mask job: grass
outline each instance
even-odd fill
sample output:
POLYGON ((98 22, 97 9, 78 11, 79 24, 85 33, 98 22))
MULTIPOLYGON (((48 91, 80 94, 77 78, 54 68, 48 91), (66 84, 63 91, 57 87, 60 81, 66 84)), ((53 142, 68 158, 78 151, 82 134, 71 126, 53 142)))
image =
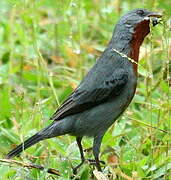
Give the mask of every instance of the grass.
MULTIPOLYGON (((151 33, 146 39, 141 50, 139 70, 139 79, 137 91, 132 103, 124 114, 110 129, 105 135, 101 149, 101 159, 107 163, 104 169, 104 174, 111 172, 110 179, 138 179, 171 179, 171 146, 170 142, 171 124, 170 76, 171 62, 170 41, 171 37, 169 21, 168 21, 171 10, 170 1, 155 0, 144 0, 140 2, 112 0, 103 1, 95 0, 64 0, 53 1, 43 0, 36 1, 32 0, 0 0, 0 40, 1 44, 0 49, 0 133, 0 157, 2 158, 16 145, 50 123, 49 118, 55 110, 79 83, 89 69, 94 63, 106 46, 112 34, 113 26, 117 21, 121 15, 131 9, 141 7, 156 10, 160 9, 166 13, 163 25, 159 25, 153 29, 151 33)), ((74 166, 80 162, 79 154, 74 137, 67 136, 63 136, 44 141, 30 148, 21 155, 17 160, 25 162, 31 162, 58 169, 62 175, 57 179, 70 179, 72 172, 71 166, 74 166)), ((0 171, 0 180, 47 179, 53 179, 56 177, 44 172, 28 169, 18 166, 11 167, 1 162, 0 171)), ((92 168, 85 164, 79 171, 78 176, 81 179, 91 179, 92 168)), ((83 142, 84 148, 90 148, 93 140, 85 138, 83 142)), ((91 151, 86 154, 86 157, 92 157, 91 151)))

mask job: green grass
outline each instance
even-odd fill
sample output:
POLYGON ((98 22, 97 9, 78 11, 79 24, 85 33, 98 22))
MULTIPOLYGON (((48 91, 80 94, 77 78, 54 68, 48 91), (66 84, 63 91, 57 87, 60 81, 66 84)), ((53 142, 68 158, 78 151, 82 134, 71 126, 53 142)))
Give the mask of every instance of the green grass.
MULTIPOLYGON (((105 135, 101 149, 101 159, 106 162, 106 166, 103 171, 106 176, 110 169, 111 175, 110 179, 115 178, 120 180, 124 179, 171 179, 171 144, 170 140, 171 134, 171 92, 170 88, 171 82, 170 77, 171 61, 171 39, 169 15, 171 11, 170 0, 148 0, 138 1, 124 0, 126 1, 112 0, 41 0, 37 1, 31 0, 0 0, 0 72, 0 158, 2 158, 16 145, 50 123, 49 117, 53 114, 55 110, 79 83, 89 69, 94 63, 106 46, 111 37, 114 25, 121 15, 132 9, 142 7, 157 11, 161 10, 165 12, 164 23, 153 28, 151 33, 146 39, 141 50, 139 72, 139 79, 137 91, 132 103, 124 114, 110 129, 105 135)), ((80 162, 79 152, 74 137, 64 136, 44 141, 28 149, 16 160, 26 162, 30 162, 58 169, 62 175, 59 179, 69 179, 72 174, 72 165, 74 166, 80 162)), ((0 180, 47 179, 53 179, 55 176, 36 170, 28 169, 18 166, 11 167, 7 164, 1 163, 0 170, 0 180)), ((91 179, 92 168, 85 164, 79 171, 78 176, 81 179, 91 179)), ((85 138, 83 141, 84 148, 90 148, 93 140, 85 138)), ((92 158, 92 153, 88 152, 85 157, 92 158)))

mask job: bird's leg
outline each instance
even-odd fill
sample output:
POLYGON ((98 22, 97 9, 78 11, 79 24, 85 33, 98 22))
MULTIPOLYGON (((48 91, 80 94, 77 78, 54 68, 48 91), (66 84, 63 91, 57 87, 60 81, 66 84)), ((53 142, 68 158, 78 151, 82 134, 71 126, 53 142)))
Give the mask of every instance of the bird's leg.
MULTIPOLYGON (((85 159, 92 165, 96 164, 96 163, 95 159, 85 159)), ((91 147, 83 150, 85 151, 83 152, 88 152, 93 150, 93 148, 91 147)), ((105 162, 100 160, 99 162, 102 164, 105 164, 105 162)))
POLYGON ((103 136, 104 135, 101 135, 94 137, 93 148, 93 152, 96 164, 97 169, 98 171, 102 171, 101 168, 100 164, 99 157, 100 148, 103 136))
MULTIPOLYGON (((100 163, 105 164, 105 162, 104 161, 100 161, 99 158, 100 147, 103 136, 104 135, 99 135, 101 136, 97 136, 94 138, 93 149, 94 158, 95 158, 94 160, 90 159, 86 159, 91 163, 89 164, 95 165, 96 165, 96 166, 99 172, 100 170, 101 172, 101 168, 100 163)), ((79 148, 80 153, 81 157, 81 163, 77 166, 74 168, 73 169, 73 174, 77 174, 78 167, 79 169, 83 164, 85 160, 84 154, 81 142, 82 138, 83 137, 76 137, 76 141, 79 148)))
POLYGON ((77 169, 80 168, 83 164, 85 160, 83 150, 81 143, 82 137, 76 137, 76 141, 79 148, 80 153, 81 157, 81 163, 77 166, 74 168, 73 169, 73 174, 77 174, 77 169))

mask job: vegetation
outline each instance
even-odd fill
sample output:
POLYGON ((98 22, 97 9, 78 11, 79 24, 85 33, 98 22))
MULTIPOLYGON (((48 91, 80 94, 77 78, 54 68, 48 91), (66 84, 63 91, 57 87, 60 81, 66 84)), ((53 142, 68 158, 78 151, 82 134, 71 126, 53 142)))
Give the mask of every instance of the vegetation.
MULTIPOLYGON (((139 79, 137 91, 132 103, 124 114, 110 129, 105 135, 101 149, 101 159, 106 162, 103 173, 111 179, 116 179, 120 180, 125 179, 130 180, 137 179, 171 179, 171 143, 170 139, 171 135, 171 92, 170 88, 171 82, 170 72, 171 66, 171 35, 170 30, 171 26, 168 19, 171 11, 170 0, 151 0, 135 1, 127 0, 123 1, 115 0, 41 0, 37 1, 33 0, 0 0, 0 7, 0 97, 0 155, 1 159, 15 146, 51 122, 49 118, 57 108, 79 83, 89 69, 94 63, 106 46, 111 37, 114 25, 121 15, 134 8, 142 7, 157 11, 163 11, 165 14, 163 22, 159 25, 152 29, 151 33, 146 39, 141 50, 139 66, 139 79)), ((59 170, 61 175, 58 179, 69 179, 72 175, 72 166, 76 166, 80 161, 79 151, 74 138, 68 135, 40 142, 23 153, 16 160, 23 162, 30 162, 59 170)), ((44 171, 24 168, 18 165, 12 167, 7 164, 1 162, 0 171, 0 180, 47 179, 53 179, 57 177, 49 174, 44 171)), ((77 178, 84 180, 93 178, 92 175, 93 168, 86 164, 80 168, 77 178)), ((92 139, 84 138, 83 142, 84 148, 90 148, 92 144, 92 139)), ((91 150, 86 153, 86 157, 92 158, 91 150)))

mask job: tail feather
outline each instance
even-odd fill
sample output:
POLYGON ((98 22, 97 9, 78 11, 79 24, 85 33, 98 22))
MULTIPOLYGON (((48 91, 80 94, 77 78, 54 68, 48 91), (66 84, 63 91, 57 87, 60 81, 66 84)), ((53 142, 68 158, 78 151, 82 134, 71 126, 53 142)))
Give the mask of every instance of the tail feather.
POLYGON ((42 140, 42 136, 41 135, 37 133, 37 134, 34 135, 21 144, 19 145, 7 154, 6 158, 11 158, 18 155, 19 154, 24 150, 28 148, 33 145, 42 140))
POLYGON ((71 127, 70 123, 65 123, 65 121, 54 121, 54 122, 47 127, 46 127, 28 139, 18 146, 8 153, 6 157, 9 158, 11 158, 18 155, 19 154, 24 150, 37 143, 42 140, 58 136, 63 135, 69 133, 69 131, 71 127))

